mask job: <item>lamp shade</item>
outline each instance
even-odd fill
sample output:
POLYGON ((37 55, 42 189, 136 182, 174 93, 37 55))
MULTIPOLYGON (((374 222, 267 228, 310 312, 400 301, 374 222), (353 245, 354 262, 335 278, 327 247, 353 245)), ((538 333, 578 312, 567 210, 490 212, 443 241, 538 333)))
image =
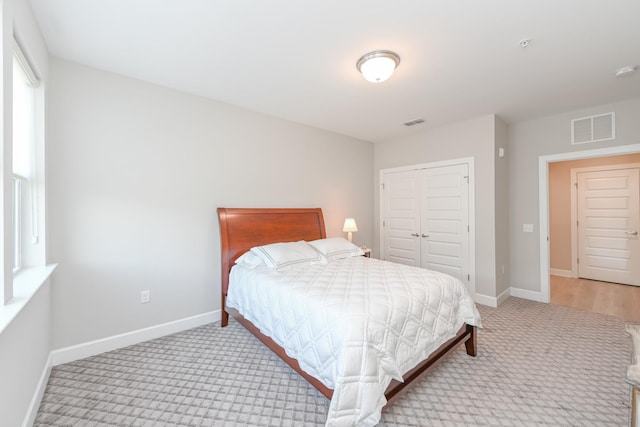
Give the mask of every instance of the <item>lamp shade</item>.
POLYGON ((357 68, 362 74, 365 79, 370 82, 377 83, 387 80, 393 73, 400 62, 399 56, 393 52, 389 51, 374 51, 362 56, 357 63, 357 68))
POLYGON ((354 218, 346 218, 343 227, 343 232, 357 232, 358 230, 356 222, 354 218))

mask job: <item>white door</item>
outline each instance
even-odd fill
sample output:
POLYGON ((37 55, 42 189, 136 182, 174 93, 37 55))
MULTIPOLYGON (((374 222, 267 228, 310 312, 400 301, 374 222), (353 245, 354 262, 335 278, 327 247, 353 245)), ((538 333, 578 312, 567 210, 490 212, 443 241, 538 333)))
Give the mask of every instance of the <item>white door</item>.
POLYGON ((640 242, 638 234, 640 230, 640 176, 638 168, 578 173, 578 276, 584 278, 640 286, 640 242))
POLYGON ((469 221, 468 217, 469 205, 468 165, 464 164, 454 166, 426 169, 422 171, 421 190, 421 266, 433 270, 444 272, 466 282, 468 278, 469 248, 469 221))
POLYGON ((385 174, 383 186, 384 204, 384 249, 385 259, 395 262, 415 266, 420 266, 419 241, 416 237, 416 233, 420 231, 419 200, 419 183, 416 171, 409 171, 385 174))
POLYGON ((470 258, 469 243, 469 164, 459 164, 406 171, 385 173, 382 178, 383 188, 381 199, 383 206, 383 252, 385 260, 442 271, 459 278, 472 289, 469 273, 470 258))

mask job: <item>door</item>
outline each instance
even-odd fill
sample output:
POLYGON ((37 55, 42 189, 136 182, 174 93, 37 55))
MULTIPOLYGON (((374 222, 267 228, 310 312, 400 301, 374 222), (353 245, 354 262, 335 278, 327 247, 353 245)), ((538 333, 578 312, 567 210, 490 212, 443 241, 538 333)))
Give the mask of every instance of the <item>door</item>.
POLYGON ((385 175, 384 184, 385 205, 383 223, 384 227, 385 259, 395 262, 415 266, 420 266, 420 242, 416 237, 416 230, 420 230, 419 200, 418 196, 419 183, 416 171, 408 171, 406 172, 390 173, 385 175))
POLYGON ((578 213, 578 276, 584 278, 640 286, 640 242, 638 234, 640 227, 640 179, 639 168, 622 169, 578 173, 577 187, 578 213))
POLYGON ((420 234, 421 244, 421 266, 429 269, 447 273, 464 281, 468 280, 469 229, 468 208, 468 166, 465 164, 446 167, 426 169, 422 171, 421 200, 421 230, 420 234))
POLYGON ((469 167, 466 163, 448 166, 442 166, 397 172, 388 172, 383 175, 383 191, 381 195, 383 206, 383 250, 384 258, 390 261, 442 271, 469 283, 469 187, 468 176, 469 167))

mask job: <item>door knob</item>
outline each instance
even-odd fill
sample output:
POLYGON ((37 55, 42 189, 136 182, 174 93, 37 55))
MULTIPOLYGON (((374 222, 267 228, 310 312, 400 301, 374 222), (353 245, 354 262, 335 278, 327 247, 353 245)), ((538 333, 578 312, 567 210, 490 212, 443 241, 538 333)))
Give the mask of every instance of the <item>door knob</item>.
POLYGON ((419 233, 415 233, 411 234, 411 236, 418 237, 420 236, 419 233))
POLYGON ((634 231, 626 231, 626 234, 635 236, 638 235, 638 231, 632 230, 634 231))
POLYGON ((430 236, 428 235, 422 234, 421 237, 423 238, 427 238, 430 236))

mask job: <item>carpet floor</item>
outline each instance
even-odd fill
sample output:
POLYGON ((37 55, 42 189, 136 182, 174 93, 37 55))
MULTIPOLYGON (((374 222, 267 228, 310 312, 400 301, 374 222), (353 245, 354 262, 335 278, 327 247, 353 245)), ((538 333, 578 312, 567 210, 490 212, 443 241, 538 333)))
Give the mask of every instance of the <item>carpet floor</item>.
MULTIPOLYGON (((478 305, 485 327, 478 333, 478 357, 466 356, 464 346, 449 356, 383 414, 379 426, 628 426, 630 409, 630 386, 625 382, 626 368, 630 361, 631 341, 624 333, 625 322, 614 317, 520 299, 512 297, 496 309, 478 305)), ((324 425, 329 401, 318 392, 241 326, 232 320, 226 329, 214 323, 59 366, 53 367, 34 426, 303 426, 324 425)))

